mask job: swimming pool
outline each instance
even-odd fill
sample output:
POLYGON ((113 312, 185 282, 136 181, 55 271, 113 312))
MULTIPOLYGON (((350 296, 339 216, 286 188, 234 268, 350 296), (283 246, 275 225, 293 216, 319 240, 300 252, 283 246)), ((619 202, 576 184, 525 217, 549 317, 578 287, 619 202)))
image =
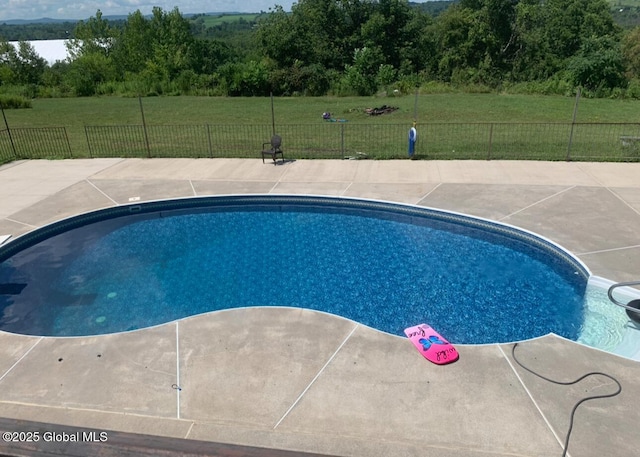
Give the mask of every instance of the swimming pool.
POLYGON ((103 334, 143 328, 210 311, 249 306, 284 306, 309 308, 342 316, 398 336, 405 327, 426 321, 454 343, 491 343, 523 340, 552 332, 577 341, 584 323, 584 293, 590 272, 560 246, 526 231, 480 219, 421 207, 358 199, 269 195, 212 197, 171 200, 109 208, 60 221, 16 239, 0 248, 0 330, 31 335, 66 336, 103 334))

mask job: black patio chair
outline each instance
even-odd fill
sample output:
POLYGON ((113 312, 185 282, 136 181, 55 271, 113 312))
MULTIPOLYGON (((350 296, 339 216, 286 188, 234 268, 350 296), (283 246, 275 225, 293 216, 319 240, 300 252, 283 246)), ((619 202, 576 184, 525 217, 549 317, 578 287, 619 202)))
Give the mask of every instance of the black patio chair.
POLYGON ((279 135, 273 135, 270 142, 262 144, 262 159, 265 164, 265 156, 269 156, 272 158, 274 165, 277 163, 277 157, 279 154, 284 163, 284 157, 283 152, 281 148, 282 140, 279 135), (271 148, 267 148, 268 145, 271 148))

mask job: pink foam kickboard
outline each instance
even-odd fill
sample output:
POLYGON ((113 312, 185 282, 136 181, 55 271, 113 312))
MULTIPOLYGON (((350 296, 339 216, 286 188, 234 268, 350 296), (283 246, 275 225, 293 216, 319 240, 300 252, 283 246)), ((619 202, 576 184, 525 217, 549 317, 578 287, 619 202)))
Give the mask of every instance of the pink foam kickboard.
POLYGON ((426 324, 421 324, 404 329, 405 334, 424 357, 435 364, 442 365, 454 362, 459 359, 459 354, 453 345, 452 345, 430 326, 426 324))

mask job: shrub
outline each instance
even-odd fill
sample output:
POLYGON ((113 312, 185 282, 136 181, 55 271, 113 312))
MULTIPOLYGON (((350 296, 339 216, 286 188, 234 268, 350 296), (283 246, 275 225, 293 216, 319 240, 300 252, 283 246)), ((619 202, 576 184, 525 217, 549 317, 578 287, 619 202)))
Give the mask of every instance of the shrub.
POLYGON ((115 71, 108 58, 99 53, 80 56, 70 64, 64 76, 64 80, 77 96, 90 96, 96 94, 98 85, 101 83, 114 79, 115 71))
POLYGON ((111 81, 102 82, 97 85, 96 90, 96 95, 113 95, 118 93, 120 89, 120 84, 115 81, 111 80, 111 81))
POLYGON ((219 67, 217 73, 217 78, 223 93, 229 96, 263 96, 269 94, 271 85, 269 72, 267 66, 264 62, 252 61, 241 63, 227 63, 219 67))
MULTIPOLYGON (((437 81, 430 81, 425 83, 420 86, 420 93, 425 94, 440 94, 455 93, 458 91, 448 83, 437 81)), ((400 89, 403 93, 408 94, 412 91, 415 93, 415 87, 408 86, 404 87, 400 87, 400 89)))
POLYGON ((25 97, 14 95, 0 95, 0 102, 1 106, 5 109, 21 109, 32 108, 31 100, 25 98, 25 97))
POLYGON ((562 75, 557 75, 547 80, 541 81, 535 81, 512 83, 507 83, 503 85, 503 92, 513 94, 538 95, 555 95, 570 96, 575 95, 575 89, 574 85, 562 77, 562 75))
POLYGON ((73 95, 62 85, 58 87, 39 86, 37 96, 39 98, 58 98, 67 97, 73 95))
POLYGON ((416 87, 420 86, 420 78, 416 75, 403 75, 391 88, 396 89, 403 95, 411 94, 415 93, 416 87))
POLYGON ((192 69, 188 69, 183 71, 176 77, 175 81, 174 81, 180 93, 186 95, 191 93, 197 88, 198 82, 198 76, 192 69))
POLYGON ((37 95, 37 86, 33 84, 13 84, 9 85, 0 85, 0 94, 7 96, 14 96, 21 97, 27 99, 34 99, 37 95))
POLYGON ((636 99, 640 99, 640 80, 635 78, 634 78, 629 82, 627 90, 627 97, 630 98, 636 99))
POLYGON ((570 79, 576 86, 581 86, 593 91, 600 96, 609 96, 612 88, 621 87, 625 84, 624 70, 625 71, 624 59, 618 43, 612 37, 593 37, 586 40, 581 47, 579 52, 568 61, 567 72, 570 79))

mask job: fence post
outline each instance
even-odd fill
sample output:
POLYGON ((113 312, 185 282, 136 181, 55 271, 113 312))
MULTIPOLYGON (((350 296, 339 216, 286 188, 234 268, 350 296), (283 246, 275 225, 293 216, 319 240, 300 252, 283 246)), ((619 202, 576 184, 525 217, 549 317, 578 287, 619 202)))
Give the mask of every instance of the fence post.
POLYGON ((66 127, 63 127, 66 141, 69 154, 69 158, 73 158, 72 150, 71 147, 67 131, 66 127))
POLYGON ((272 127, 272 136, 274 136, 276 135, 275 124, 274 105, 273 97, 273 93, 271 91, 270 94, 271 107, 272 127))
POLYGON ((570 161, 570 157, 574 128, 576 121, 578 105, 581 93, 581 89, 582 88, 578 87, 575 104, 574 103, 574 108, 572 122, 570 131, 570 135, 568 144, 566 161, 570 161))
POLYGON ((84 127, 85 135, 87 142, 88 150, 90 159, 91 158, 93 158, 93 154, 91 148, 91 143, 89 138, 88 127, 85 125, 84 127))
POLYGON ((141 97, 139 95, 139 102, 141 113, 143 129, 146 146, 148 157, 149 158, 151 158, 150 146, 147 131, 144 113, 141 97))
POLYGON ((345 157, 345 152, 344 133, 344 123, 342 123, 340 124, 341 130, 341 158, 344 159, 345 157))
POLYGON ((6 128, 10 142, 13 154, 17 159, 17 154, 15 146, 8 123, 6 117, 5 113, 4 108, 1 102, 0 103, 0 109, 2 112, 2 114, 6 128))
POLYGON ((487 160, 491 160, 492 146, 492 141, 493 127, 493 123, 490 123, 489 138, 488 153, 487 160))
POLYGON ((207 134, 208 142, 209 154, 210 158, 213 158, 213 154, 211 137, 210 130, 210 124, 208 124, 206 125, 207 129, 207 134))

